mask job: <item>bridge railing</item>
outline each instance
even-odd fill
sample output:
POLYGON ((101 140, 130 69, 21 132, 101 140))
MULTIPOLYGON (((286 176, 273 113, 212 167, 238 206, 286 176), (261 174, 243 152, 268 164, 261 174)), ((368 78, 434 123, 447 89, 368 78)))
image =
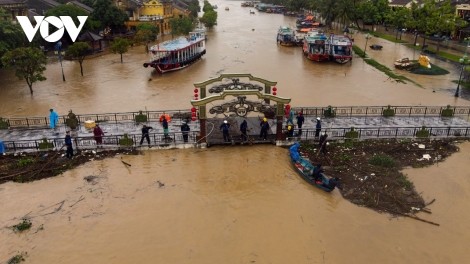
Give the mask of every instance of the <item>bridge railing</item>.
POLYGON ((302 111, 304 115, 308 115, 322 117, 343 117, 366 116, 382 116, 385 109, 393 109, 395 116, 409 117, 411 116, 428 117, 442 116, 443 112, 448 112, 447 108, 452 110, 452 116, 466 117, 470 117, 470 106, 393 106, 329 106, 327 107, 293 107, 292 109, 296 112, 302 111))
MULTIPOLYGON (((92 114, 87 114, 75 115, 81 124, 85 123, 85 121, 92 120, 96 122, 121 123, 130 122, 136 122, 136 116, 140 115, 139 111, 135 112, 112 113, 92 114)), ((3 118, 2 121, 6 123, 9 128, 35 128, 48 127, 50 123, 49 117, 11 117, 9 118, 3 118)), ((148 122, 157 122, 163 114, 168 114, 173 120, 183 120, 192 118, 190 110, 169 110, 167 111, 142 111, 142 114, 146 116, 148 122)), ((66 124, 67 114, 59 117, 58 125, 66 124)))
MULTIPOLYGON (((327 132, 329 140, 345 139, 357 136, 357 139, 389 138, 419 138, 420 136, 426 138, 466 138, 470 137, 470 127, 423 127, 412 127, 369 127, 365 128, 355 128, 354 133, 350 133, 352 128, 334 128, 322 129, 321 132, 327 132)), ((316 129, 302 129, 301 135, 295 137, 301 140, 315 140, 316 129)), ((298 129, 294 129, 294 135, 298 135, 298 129)), ((282 131, 285 133, 288 131, 284 130, 282 131)))
MULTIPOLYGON (((25 140, 11 141, 4 141, 3 143, 6 151, 10 152, 23 151, 25 152, 47 150, 59 150, 63 148, 65 144, 65 138, 53 138, 51 139, 25 140)), ((140 145, 141 135, 139 134, 128 134, 126 141, 124 135, 103 136, 101 146, 105 148, 130 147, 136 147, 140 145), (128 144, 122 145, 124 139, 128 144)), ((173 144, 184 144, 183 134, 179 132, 174 133, 170 133, 166 136, 162 133, 149 133, 150 141, 150 146, 165 146, 173 144)), ((93 136, 85 137, 73 137, 72 139, 74 147, 81 149, 93 149, 98 146, 93 136)), ((197 131, 192 131, 188 133, 188 144, 196 143, 196 137, 199 132, 197 131)), ((148 146, 147 140, 145 138, 142 146, 148 146)))

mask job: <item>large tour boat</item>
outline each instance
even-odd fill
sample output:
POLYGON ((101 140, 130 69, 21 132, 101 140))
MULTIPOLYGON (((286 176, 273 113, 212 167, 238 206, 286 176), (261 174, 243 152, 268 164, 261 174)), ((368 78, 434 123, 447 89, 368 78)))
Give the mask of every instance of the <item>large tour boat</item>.
POLYGON ((188 37, 181 37, 160 43, 151 47, 150 50, 152 61, 143 64, 144 68, 150 66, 156 69, 160 73, 164 73, 182 69, 190 65, 201 58, 206 53, 205 38, 205 33, 202 31, 198 31, 194 32, 190 32, 188 37))
POLYGON ((289 27, 285 26, 281 26, 278 31, 277 36, 277 41, 280 45, 287 46, 291 46, 296 45, 296 41, 295 34, 294 30, 293 30, 289 27))
POLYGON ((343 64, 348 62, 352 60, 352 42, 350 38, 346 36, 338 35, 331 35, 330 38, 330 46, 331 44, 330 50, 331 60, 334 60, 335 62, 343 64))
POLYGON ((330 45, 328 37, 320 30, 311 30, 306 34, 304 38, 303 51, 305 56, 310 60, 319 62, 324 61, 330 61, 330 56, 329 51, 330 45))

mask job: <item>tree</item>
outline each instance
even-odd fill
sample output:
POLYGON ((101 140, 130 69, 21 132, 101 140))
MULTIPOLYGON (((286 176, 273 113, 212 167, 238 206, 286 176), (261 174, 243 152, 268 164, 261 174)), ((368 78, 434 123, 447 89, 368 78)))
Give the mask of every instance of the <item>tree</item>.
MULTIPOLYGON (((45 15, 48 16, 70 16, 73 20, 76 25, 80 24, 79 23, 77 16, 90 16, 87 12, 80 8, 74 5, 70 5, 65 4, 54 7, 48 10, 47 11, 45 15)), ((81 29, 84 31, 88 30, 92 30, 98 27, 99 23, 98 21, 95 21, 89 17, 86 22, 83 28, 81 29)))
POLYGON ((201 6, 200 8, 199 1, 197 0, 189 0, 188 5, 188 9, 190 12, 190 16, 194 18, 197 18, 198 16, 198 12, 202 11, 201 10, 201 6))
POLYGON ((123 11, 116 7, 111 0, 96 0, 93 6, 94 10, 90 16, 95 20, 101 22, 101 28, 109 27, 114 30, 119 29, 124 25, 124 22, 128 20, 128 15, 123 11))
POLYGON ((159 32, 159 28, 153 24, 147 23, 142 23, 137 25, 137 29, 136 33, 134 37, 135 41, 141 43, 145 43, 146 48, 146 52, 148 52, 148 45, 151 41, 155 41, 159 32))
POLYGON ((81 72, 81 76, 83 76, 83 69, 82 65, 85 58, 89 53, 91 48, 89 44, 85 42, 75 42, 74 44, 70 45, 66 51, 66 55, 78 60, 80 67, 81 72))
POLYGON ((130 41, 126 39, 122 38, 115 38, 111 45, 111 49, 114 54, 119 53, 121 58, 121 63, 123 63, 123 53, 125 53, 127 52, 130 45, 130 41))
POLYGON ((10 67, 15 69, 15 75, 20 79, 25 79, 28 85, 31 94, 33 94, 32 86, 34 82, 47 80, 43 75, 43 73, 46 69, 47 56, 38 48, 25 47, 21 47, 7 52, 2 58, 2 62, 4 66, 10 67))
POLYGON ((176 35, 187 35, 192 29, 193 31, 193 22, 191 18, 189 17, 183 17, 179 18, 174 18, 170 19, 171 32, 173 36, 176 35))
POLYGON ((200 20, 206 27, 211 28, 215 25, 217 25, 217 12, 216 12, 212 10, 204 13, 204 14, 200 19, 200 20))
MULTIPOLYGON (((24 46, 27 42, 25 35, 21 28, 18 24, 14 24, 6 20, 1 19, 7 14, 0 7, 0 58, 7 52, 14 49, 14 48, 24 46)), ((2 65, 0 62, 0 68, 2 65)))
POLYGON ((411 19, 411 10, 405 7, 398 7, 390 12, 386 17, 386 20, 387 24, 391 24, 396 31, 396 35, 395 38, 398 39, 398 35, 400 32, 400 40, 401 38, 401 34, 403 31, 401 30, 409 25, 408 21, 412 20, 411 19))

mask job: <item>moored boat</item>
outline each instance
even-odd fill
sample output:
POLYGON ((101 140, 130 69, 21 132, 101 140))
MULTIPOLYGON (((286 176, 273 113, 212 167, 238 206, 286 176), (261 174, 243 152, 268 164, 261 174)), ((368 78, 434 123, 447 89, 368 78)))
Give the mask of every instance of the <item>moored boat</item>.
POLYGON ((327 192, 330 192, 334 190, 336 185, 332 179, 321 172, 319 177, 316 181, 313 173, 315 166, 305 157, 303 157, 299 151, 300 144, 296 141, 289 149, 289 153, 295 169, 300 175, 303 179, 312 185, 317 187, 327 192))
POLYGON ((150 52, 153 59, 149 62, 143 64, 144 68, 150 66, 156 69, 160 73, 165 73, 170 71, 174 71, 182 69, 190 65, 200 59, 206 52, 205 39, 205 35, 203 31, 198 31, 190 33, 188 37, 181 37, 160 43, 151 47, 150 52))
POLYGON ((295 38, 295 32, 289 27, 285 26, 281 26, 278 31, 277 36, 277 43, 284 46, 292 46, 297 44, 297 40, 295 38))
POLYGON ((303 51, 305 56, 310 60, 319 62, 324 61, 329 61, 330 57, 329 50, 330 47, 329 40, 324 33, 319 30, 311 30, 305 35, 303 43, 303 51))
POLYGON ((352 42, 350 38, 346 36, 338 35, 332 35, 331 34, 329 44, 330 42, 330 50, 331 60, 332 60, 338 63, 343 64, 348 62, 352 60, 352 42))

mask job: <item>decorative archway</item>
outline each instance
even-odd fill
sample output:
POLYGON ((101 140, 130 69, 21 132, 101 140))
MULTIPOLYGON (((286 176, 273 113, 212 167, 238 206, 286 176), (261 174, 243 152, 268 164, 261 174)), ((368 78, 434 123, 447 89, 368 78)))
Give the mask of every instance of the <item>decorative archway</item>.
POLYGON ((234 96, 237 100, 212 107, 209 111, 211 114, 218 113, 235 113, 237 116, 244 117, 250 112, 256 112, 269 113, 273 114, 277 122, 276 127, 276 140, 282 140, 282 127, 284 112, 284 108, 286 104, 290 103, 291 99, 277 96, 277 88, 274 86, 278 83, 270 81, 247 74, 235 73, 237 74, 222 74, 218 77, 202 82, 194 84, 195 88, 195 96, 191 103, 193 107, 197 109, 200 123, 200 132, 199 139, 206 139, 207 104, 216 101, 223 100, 227 97, 234 96), (254 96, 265 101, 261 103, 247 100, 246 96, 254 96), (240 78, 247 78, 250 82, 240 82, 240 78), (231 83, 223 83, 224 79, 230 79, 231 83), (271 105, 271 101, 275 102, 275 105, 271 105), (221 83, 216 85, 211 85, 215 83, 221 83))

